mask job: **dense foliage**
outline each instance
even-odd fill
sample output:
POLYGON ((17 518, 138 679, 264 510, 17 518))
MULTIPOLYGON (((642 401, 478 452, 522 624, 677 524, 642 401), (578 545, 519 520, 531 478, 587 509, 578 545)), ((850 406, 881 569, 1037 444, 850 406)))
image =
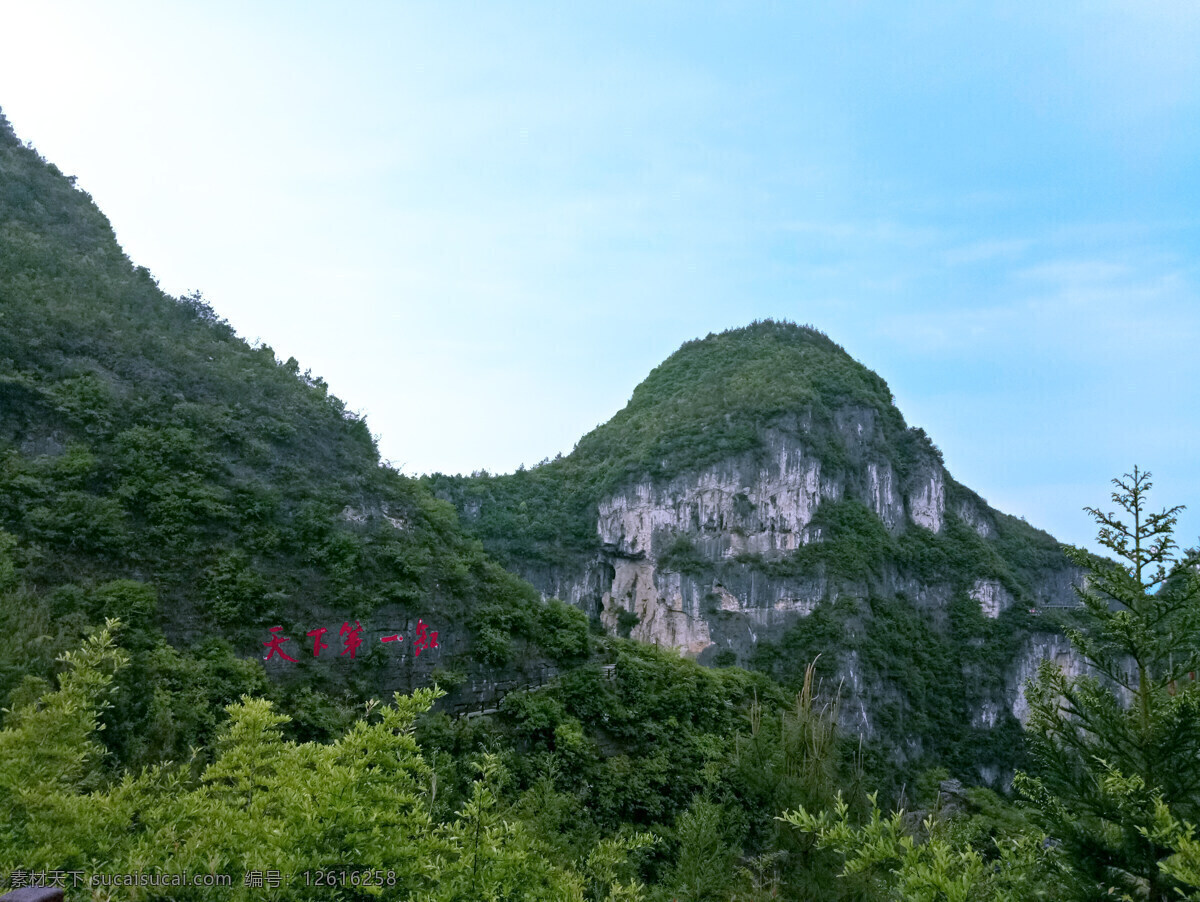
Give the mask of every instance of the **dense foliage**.
POLYGON ((1110 893, 1137 894, 1154 902, 1177 898, 1183 887, 1163 866, 1177 853, 1177 836, 1162 828, 1163 822, 1196 822, 1200 815, 1200 689, 1194 677, 1200 668, 1200 549, 1178 555, 1172 535, 1180 506, 1155 513, 1148 509, 1149 474, 1136 469, 1115 483, 1112 500, 1129 519, 1125 521, 1114 513, 1088 509, 1100 524, 1099 541, 1119 559, 1091 564, 1091 578, 1080 594, 1085 606, 1069 639, 1087 663, 1087 671, 1073 676, 1044 661, 1031 701, 1030 739, 1037 770, 1020 785, 1038 806, 1046 829, 1062 841, 1077 898, 1090 900, 1110 893))
MULTIPOLYGON (((122 254, 102 213, 57 170, 17 140, 0 115, 0 631, 0 886, 61 874, 70 898, 147 899, 648 900, 873 900, 1200 899, 1200 709, 1200 596, 1195 553, 1173 557, 1174 510, 1144 516, 1145 477, 1136 472, 1113 499, 1135 518, 1132 527, 1099 511, 1102 541, 1128 565, 1073 555, 1092 577, 1069 636, 1091 670, 1073 678, 1048 664, 1029 696, 1033 715, 1026 739, 1011 718, 988 731, 963 725, 1033 628, 1025 607, 1037 578, 1060 567, 1057 543, 1021 522, 998 515, 987 540, 952 510, 967 490, 950 481, 944 529, 894 531, 852 498, 822 504, 813 523, 824 538, 779 558, 743 556, 720 565, 746 572, 845 581, 866 587, 818 609, 754 654, 753 669, 702 667, 671 652, 591 633, 581 611, 540 594, 491 558, 550 568, 595 551, 594 507, 600 495, 634 479, 663 479, 734 455, 759 453, 764 431, 806 417, 815 451, 833 472, 846 463, 833 431, 842 406, 873 410, 900 476, 937 455, 922 432, 905 429, 885 384, 817 331, 769 321, 688 344, 653 373, 619 415, 584 438, 571 456, 499 479, 432 477, 425 486, 380 466, 368 427, 296 363, 245 343, 197 296, 172 300, 122 254), (289 679, 270 678, 259 661, 264 627, 335 615, 362 618, 383 610, 396 617, 433 616, 459 650, 422 673, 452 690, 511 665, 516 642, 557 669, 546 683, 510 691, 487 717, 454 716, 435 707, 444 689, 423 685, 365 705, 380 683, 414 679, 367 659, 358 671, 297 667, 289 679), (850 741, 835 672, 849 660, 874 692, 867 732, 918 738, 924 750, 850 741), (1030 750, 1018 800, 947 778, 1016 763, 1030 750), (939 581, 951 600, 936 612, 885 586, 896 574, 939 581), (1019 603, 994 620, 966 592, 980 576, 996 581, 1019 603), (448 496, 472 519, 475 537, 428 487, 448 496), (117 874, 155 879, 122 885, 117 874), (201 881, 161 882, 183 872, 201 881)), ((683 539, 661 557, 680 574, 712 567, 683 539)))
MULTIPOLYGON (((287 741, 271 702, 246 695, 229 706, 208 760, 184 759, 140 771, 108 769, 96 734, 118 676, 132 657, 113 642, 119 623, 111 620, 63 658, 58 687, 11 710, 0 733, 0 879, 23 881, 39 871, 79 872, 87 882, 115 873, 236 875, 221 897, 262 898, 265 889, 242 882, 246 874, 289 875, 267 898, 364 898, 463 900, 766 898, 789 886, 843 898, 823 853, 772 822, 767 812, 828 802, 837 786, 855 786, 852 757, 842 754, 831 716, 806 689, 790 711, 765 679, 737 670, 710 671, 671 655, 629 643, 617 643, 612 674, 586 667, 543 692, 511 696, 498 723, 483 728, 428 713, 414 735, 414 724, 438 694, 424 689, 382 707, 374 703, 338 737, 324 743, 287 741), (310 883, 313 875, 344 870, 375 873, 378 885, 331 888, 310 883), (586 736, 581 719, 605 724, 598 733, 586 736)), ((97 898, 212 898, 212 887, 110 887, 102 883, 97 898)))
MULTIPOLYGON (((108 615, 124 618, 138 653, 117 699, 108 745, 125 762, 149 761, 207 741, 224 705, 244 691, 263 688, 262 671, 238 661, 235 653, 258 655, 268 627, 283 623, 299 643, 312 624, 378 617, 394 622, 428 621, 442 634, 444 671, 465 673, 471 661, 494 667, 513 659, 515 638, 533 656, 560 662, 587 656, 587 623, 575 612, 544 604, 532 587, 502 569, 459 527, 455 511, 413 481, 381 466, 367 425, 293 359, 281 363, 268 346, 249 346, 196 295, 178 300, 162 294, 149 272, 126 259, 102 213, 67 177, 18 140, 0 116, 0 558, 10 568, 2 623, 14 641, 0 667, 0 706, 23 678, 50 679, 54 657, 108 615), (133 692, 133 686, 159 686, 154 693, 133 692)), ((322 735, 345 725, 343 698, 420 681, 413 670, 389 668, 378 646, 371 667, 336 670, 306 661, 293 670, 298 688, 276 693, 299 735, 322 735)))
POLYGON ((437 495, 453 500, 490 552, 513 570, 533 564, 559 564, 596 549, 595 514, 598 499, 625 484, 646 479, 663 480, 730 457, 763 450, 763 429, 782 420, 794 423, 799 412, 824 459, 835 468, 841 461, 839 443, 822 438, 834 432, 834 410, 852 404, 877 412, 884 433, 914 461, 918 449, 932 448, 922 431, 907 431, 885 382, 816 329, 768 320, 686 343, 637 386, 629 403, 610 420, 581 438, 572 454, 500 477, 432 475, 425 480, 437 495))
MULTIPOLYGON (((1040 625, 1039 588, 1070 573, 1070 564, 1054 537, 988 507, 978 496, 946 475, 944 513, 939 530, 885 523, 864 501, 863 474, 869 463, 893 473, 899 487, 928 481, 940 465, 940 454, 921 430, 907 428, 884 381, 815 329, 768 320, 685 344, 639 384, 626 408, 582 439, 570 455, 507 475, 431 476, 423 480, 437 495, 453 501, 467 526, 503 564, 545 590, 577 578, 606 554, 597 527, 599 507, 612 493, 649 483, 667 494, 671 479, 709 479, 700 468, 738 466, 740 473, 766 472, 783 439, 820 463, 820 478, 843 486, 843 495, 822 500, 804 531, 807 539, 792 550, 718 557, 698 547, 713 536, 699 528, 675 533, 654 550, 657 574, 679 573, 693 581, 695 592, 707 592, 707 621, 743 623, 720 607, 716 586, 827 586, 830 599, 781 635, 756 629, 752 651, 718 651, 713 664, 740 663, 763 671, 797 692, 807 663, 819 653, 844 676, 854 672, 874 770, 886 784, 887 761, 907 767, 948 766, 958 778, 977 779, 982 767, 998 775, 1021 764, 1023 751, 1018 723, 996 700, 1010 693, 1011 669, 1040 625), (998 620, 984 617, 972 592, 981 579, 1003 591, 1012 603, 998 620), (971 726, 971 711, 995 707, 997 722, 971 726)), ((620 634, 630 636, 638 615, 623 609, 611 615, 620 634)), ((755 506, 744 495, 733 498, 749 519, 755 506)))
MULTIPOLYGON (((114 873, 240 875, 221 894, 231 898, 365 898, 451 900, 753 900, 791 898, 941 902, 1200 898, 1200 840, 1187 819, 1200 803, 1193 756, 1178 756, 1180 744, 1193 748, 1199 687, 1189 679, 1200 629, 1197 553, 1171 557, 1174 510, 1143 517, 1145 478, 1136 473, 1114 498, 1135 516, 1131 527, 1106 514, 1104 541, 1130 563, 1126 568, 1079 555, 1093 575, 1072 640, 1106 682, 1067 675, 1048 662, 1032 695, 1034 770, 1018 779, 1031 808, 1013 807, 985 790, 967 790, 934 771, 914 781, 910 800, 921 812, 884 815, 867 789, 862 759, 838 734, 837 695, 820 694, 812 663, 792 704, 765 677, 733 668, 708 670, 668 653, 620 640, 610 642, 611 665, 580 667, 539 691, 511 694, 495 722, 478 724, 427 713, 438 692, 423 690, 381 708, 375 702, 339 736, 325 743, 286 741, 270 702, 246 696, 229 707, 209 761, 169 763, 138 772, 109 770, 95 736, 115 679, 131 656, 114 645, 112 620, 63 660, 58 689, 29 697, 8 713, 0 738, 0 876, 25 882, 38 869, 82 874, 89 882, 114 873), (367 885, 319 886, 312 880, 346 869, 367 885), (263 875, 276 875, 276 884, 253 885, 263 875)), ((210 887, 100 886, 96 898, 208 898, 210 887)))

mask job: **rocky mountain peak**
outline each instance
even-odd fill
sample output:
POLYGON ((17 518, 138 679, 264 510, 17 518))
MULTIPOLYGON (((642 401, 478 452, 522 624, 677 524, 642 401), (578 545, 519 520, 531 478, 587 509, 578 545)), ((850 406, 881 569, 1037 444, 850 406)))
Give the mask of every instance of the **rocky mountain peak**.
POLYGON ((610 632, 675 649, 704 663, 761 666, 782 677, 820 652, 852 696, 842 716, 863 734, 874 735, 889 710, 916 708, 892 663, 924 645, 962 655, 949 677, 960 691, 946 706, 967 706, 956 729, 991 731, 1022 708, 1017 680, 1026 672, 1040 605, 1072 605, 1077 574, 1052 537, 990 507, 981 497, 953 479, 928 435, 906 424, 884 381, 816 329, 769 321, 687 342, 637 386, 627 406, 581 440, 571 455, 521 473, 495 477, 429 477, 434 491, 457 505, 464 520, 502 562, 544 592, 579 606, 610 632))

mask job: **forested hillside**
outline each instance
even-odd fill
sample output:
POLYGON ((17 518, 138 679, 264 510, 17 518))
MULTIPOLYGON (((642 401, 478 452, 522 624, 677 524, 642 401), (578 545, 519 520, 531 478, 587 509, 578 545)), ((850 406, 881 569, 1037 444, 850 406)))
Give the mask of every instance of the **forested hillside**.
POLYGON ((50 677, 55 655, 81 640, 86 625, 114 615, 127 623, 126 641, 140 644, 107 737, 118 756, 140 762, 208 740, 219 707, 245 690, 269 685, 258 659, 271 627, 281 626, 291 664, 278 655, 268 664, 274 679, 304 691, 288 708, 315 735, 342 721, 321 722, 344 700, 431 684, 431 673, 450 686, 513 662, 551 663, 587 655, 586 624, 562 606, 545 604, 527 584, 505 572, 459 529, 453 510, 411 480, 381 466, 368 426, 293 360, 279 361, 269 347, 250 347, 198 297, 175 299, 162 294, 149 272, 126 259, 101 211, 50 163, 19 142, 6 122, 0 125, 0 553, 14 570, 0 624, 12 641, 0 667, 0 703, 25 679, 50 677), (347 622, 364 628, 355 661, 341 655, 340 627, 347 622), (419 621, 439 635, 439 646, 420 657, 411 645, 419 621), (315 660, 306 633, 323 626, 332 650, 315 660), (134 685, 158 686, 152 695, 131 691, 134 685), (405 642, 381 644, 384 635, 405 635, 405 642))
POLYGON ((962 778, 1002 785, 1021 760, 1022 685, 1053 638, 1050 613, 1074 606, 1079 573, 1052 536, 993 508, 946 472, 940 453, 922 430, 908 427, 883 380, 814 328, 768 320, 687 343, 640 383, 624 410, 581 439, 571 454, 510 475, 427 476, 429 488, 458 507, 464 523, 503 564, 545 592, 571 601, 612 632, 680 650, 708 664, 749 666, 798 691, 808 662, 821 653, 827 677, 844 683, 843 727, 863 737, 868 753, 911 769, 945 765, 962 778))
POLYGON ((628 407, 565 458, 507 476, 407 478, 380 464, 370 429, 296 362, 246 343, 197 296, 172 299, 124 255, 101 211, 0 118, 0 731, 0 889, 57 882, 70 900, 310 899, 499 900, 1064 900, 1200 898, 1200 843, 1189 824, 1200 817, 1200 560, 1173 552, 1173 512, 1149 513, 1146 474, 1133 473, 1113 497, 1133 525, 1097 513, 1117 564, 1075 550, 992 508, 950 478, 929 438, 905 425, 884 382, 815 330, 769 322, 687 344, 637 389, 628 407), (1063 651, 1025 687, 1040 658, 1038 640, 1063 651))

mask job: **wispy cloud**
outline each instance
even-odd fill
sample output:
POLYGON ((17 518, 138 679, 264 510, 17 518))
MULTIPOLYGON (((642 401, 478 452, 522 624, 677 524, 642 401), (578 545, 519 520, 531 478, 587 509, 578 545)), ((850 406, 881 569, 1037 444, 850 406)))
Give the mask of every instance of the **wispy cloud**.
POLYGON ((1032 244, 1031 239, 986 239, 950 248, 944 254, 943 258, 946 264, 952 266, 965 266, 1002 260, 1013 260, 1019 258, 1028 251, 1032 244))

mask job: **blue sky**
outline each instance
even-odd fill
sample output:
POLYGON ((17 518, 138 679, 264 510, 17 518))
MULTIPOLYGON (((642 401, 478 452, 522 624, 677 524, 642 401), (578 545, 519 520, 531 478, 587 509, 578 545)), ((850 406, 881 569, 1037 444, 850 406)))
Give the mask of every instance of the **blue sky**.
POLYGON ((407 472, 505 471, 556 454, 620 408, 647 372, 686 340, 769 316, 816 325, 888 381, 906 418, 932 435, 953 474, 997 506, 1078 544, 1095 534, 1082 505, 1108 506, 1109 479, 1138 464, 1155 472, 1157 504, 1190 503, 1180 538, 1194 545, 1200 526, 1200 8, 1192 3, 823 4, 598 4, 38 3, 1 2, 0 104, 18 132, 95 196, 129 254, 174 294, 197 289, 244 335, 297 358, 368 419, 385 456, 407 472))

